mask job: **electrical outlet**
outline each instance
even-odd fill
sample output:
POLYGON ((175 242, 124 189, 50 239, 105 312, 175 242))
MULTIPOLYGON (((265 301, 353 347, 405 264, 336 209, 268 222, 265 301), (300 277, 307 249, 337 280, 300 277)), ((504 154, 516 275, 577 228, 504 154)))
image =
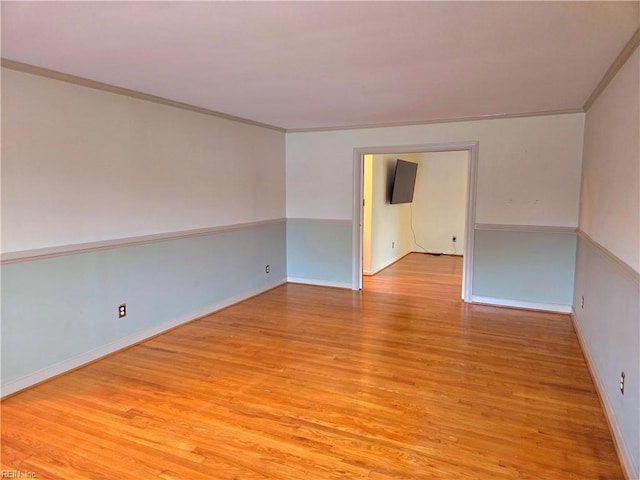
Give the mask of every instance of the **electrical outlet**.
POLYGON ((620 392, 623 396, 624 395, 625 379, 625 375, 624 371, 622 371, 620 377, 620 382, 619 386, 620 392))
POLYGON ((126 304, 120 304, 118 308, 118 318, 121 318, 126 317, 126 304))
POLYGON ((456 243, 457 239, 457 237, 455 236, 452 237, 452 242, 455 243, 456 243))
POLYGON ((266 264, 265 269, 266 274, 269 274, 270 272, 270 267, 271 266, 267 265, 266 264))
POLYGON ((584 309, 584 296, 581 296, 581 308, 584 309))

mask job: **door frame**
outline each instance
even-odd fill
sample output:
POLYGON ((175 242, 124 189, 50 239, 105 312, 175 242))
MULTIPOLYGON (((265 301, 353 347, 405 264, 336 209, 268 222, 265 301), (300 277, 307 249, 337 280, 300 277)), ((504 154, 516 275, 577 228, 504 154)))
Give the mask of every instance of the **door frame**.
POLYGON ((424 153, 454 151, 468 151, 467 188, 467 197, 465 217, 465 241, 463 255, 462 300, 470 304, 472 297, 473 263, 474 237, 476 213, 477 169, 479 141, 463 141, 459 142, 435 143, 412 145, 365 147, 358 147, 353 149, 353 180, 352 233, 352 290, 362 290, 362 253, 363 231, 363 182, 364 154, 424 153))

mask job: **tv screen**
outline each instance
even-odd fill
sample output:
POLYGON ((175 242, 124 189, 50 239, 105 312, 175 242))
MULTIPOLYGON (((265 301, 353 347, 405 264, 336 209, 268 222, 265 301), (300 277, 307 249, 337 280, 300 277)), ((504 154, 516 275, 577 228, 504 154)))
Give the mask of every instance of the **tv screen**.
POLYGON ((412 203, 413 197, 418 164, 398 159, 396 164, 394 181, 393 183, 390 204, 412 203))

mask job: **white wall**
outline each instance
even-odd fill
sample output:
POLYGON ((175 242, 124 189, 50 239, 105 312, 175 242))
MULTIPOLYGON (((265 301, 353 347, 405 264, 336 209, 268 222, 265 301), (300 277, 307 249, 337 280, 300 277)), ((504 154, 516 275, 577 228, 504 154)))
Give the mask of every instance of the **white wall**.
POLYGON ((581 236, 578 249, 574 306, 576 326, 614 433, 629 478, 640 479, 640 252, 639 237, 640 197, 639 181, 640 153, 640 53, 637 49, 586 114, 585 143, 580 223, 581 236), (621 371, 625 372, 627 380, 625 394, 621 396, 618 386, 621 371))
POLYGON ((373 274, 397 260, 411 251, 425 251, 433 253, 463 253, 467 188, 468 151, 459 152, 399 153, 384 155, 365 155, 363 185, 365 204, 363 211, 363 274, 373 274), (398 158, 418 164, 414 200, 411 205, 407 204, 389 205, 389 193, 394 176, 394 168, 398 158), (457 238, 455 249, 451 239, 454 234, 457 238), (416 244, 412 230, 412 225, 416 235, 416 244))
POLYGON ((432 152, 412 155, 419 165, 416 181, 416 188, 413 205, 413 223, 417 242, 420 246, 414 245, 413 249, 421 252, 423 247, 427 252, 463 255, 465 240, 465 215, 467 203, 467 191, 468 151, 453 151, 451 152, 432 152), (452 236, 456 236, 456 244, 452 243, 452 236))
POLYGON ((2 394, 9 394, 188 321, 283 283, 287 279, 285 203, 285 150, 284 133, 24 73, 2 69, 2 238, 3 262, 1 267, 2 325, 2 394), (154 241, 126 245, 115 240, 154 234, 154 241), (203 228, 199 235, 167 238, 164 234, 203 228), (117 305, 127 303, 127 318, 117 319, 117 305), (107 249, 91 250, 96 242, 107 249), (234 229, 213 228, 234 225, 234 229))
POLYGON ((596 241, 609 250, 637 271, 640 271, 640 255, 638 246, 640 242, 639 188, 640 174, 640 143, 638 130, 639 116, 638 73, 640 69, 639 54, 637 50, 605 91, 591 107, 586 118, 585 131, 585 146, 580 223, 580 228, 596 241))
MULTIPOLYGON (((511 231, 544 231, 551 235, 577 227, 584 124, 584 113, 556 115, 350 130, 288 133, 286 137, 287 149, 287 216, 308 222, 327 221, 351 221, 354 207, 354 174, 361 167, 354 160, 360 152, 365 153, 378 147, 387 151, 420 151, 422 146, 477 143, 475 213, 476 228, 494 228, 498 224, 507 235, 511 231)), ((490 285, 480 285, 484 300, 499 304, 503 300, 525 307, 545 308, 555 310, 559 307, 538 293, 538 280, 533 280, 524 287, 524 294, 514 298, 514 292, 497 287, 509 283, 495 282, 490 285)), ((344 275, 349 265, 334 262, 333 273, 325 269, 316 275, 310 268, 305 271, 306 279, 321 278, 326 281, 356 284, 358 259, 352 257, 358 245, 355 241, 351 244, 341 243, 343 250, 334 254, 335 258, 353 265, 350 278, 344 275)), ((537 276, 549 285, 560 285, 566 278, 566 271, 574 272, 575 244, 573 250, 562 248, 563 261, 561 275, 552 261, 558 252, 549 253, 541 269, 545 272, 537 276)), ((515 282, 526 274, 519 264, 505 263, 499 272, 481 272, 480 278, 491 278, 487 275, 513 278, 515 282)), ((573 286, 571 282, 563 287, 562 311, 567 310, 572 298, 573 286)), ((474 249, 473 266, 490 252, 474 249)), ((537 252, 518 248, 519 255, 536 257, 537 252)), ((292 240, 287 245, 288 249, 302 247, 292 240)), ((476 286, 475 282, 467 296, 472 299, 476 286)), ((534 248, 535 242, 527 242, 528 248, 534 248)), ((467 272, 466 279, 476 278, 467 272)))
POLYGON ((394 262, 411 251, 411 247, 410 204, 390 204, 390 192, 394 177, 396 162, 398 158, 405 158, 405 155, 395 154, 385 154, 383 155, 373 155, 372 166, 372 185, 371 239, 370 271, 365 273, 375 273, 394 262))
POLYGON ((479 148, 476 219, 478 223, 497 224, 516 224, 577 227, 584 120, 584 113, 533 117, 394 127, 317 132, 288 133, 286 137, 287 149, 287 216, 297 218, 351 219, 353 191, 353 150, 358 147, 401 146, 446 142, 479 141, 479 148))
POLYGON ((2 156, 2 252, 10 252, 281 218, 285 217, 285 154, 284 133, 148 102, 3 68, 2 73, 2 121, 3 133, 2 156))

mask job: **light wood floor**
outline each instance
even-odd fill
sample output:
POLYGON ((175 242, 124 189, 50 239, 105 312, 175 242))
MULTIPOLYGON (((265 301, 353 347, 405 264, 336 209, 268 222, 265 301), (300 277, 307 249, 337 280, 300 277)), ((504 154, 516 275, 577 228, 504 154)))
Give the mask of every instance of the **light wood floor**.
POLYGON ((364 292, 289 284, 9 398, 2 403, 2 468, 37 473, 40 479, 381 479, 619 479, 623 476, 603 413, 568 316, 462 304, 460 300, 460 258, 413 254, 372 278, 366 278, 364 292))

